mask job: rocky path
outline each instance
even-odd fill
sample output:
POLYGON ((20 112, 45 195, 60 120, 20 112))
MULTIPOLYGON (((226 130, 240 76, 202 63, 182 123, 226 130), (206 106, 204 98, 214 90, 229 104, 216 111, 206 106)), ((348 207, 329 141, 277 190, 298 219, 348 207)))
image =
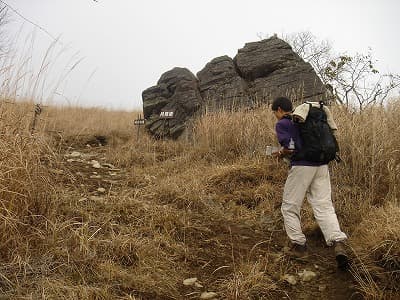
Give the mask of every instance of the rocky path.
MULTIPOLYGON (((109 163, 106 160, 104 152, 104 148, 86 148, 88 149, 72 150, 68 151, 63 157, 62 164, 63 165, 62 170, 67 170, 70 181, 80 185, 80 189, 90 196, 98 196, 109 192, 113 193, 111 188, 123 185, 127 175, 125 170, 120 169, 109 163)), ((64 171, 56 170, 52 171, 55 173, 64 171)))
MULTIPOLYGON (((356 292, 355 284, 350 273, 338 270, 334 258, 332 249, 324 246, 322 235, 317 231, 309 235, 309 255, 302 259, 292 259, 283 254, 286 244, 284 231, 274 226, 270 232, 269 244, 257 248, 256 254, 270 257, 285 270, 284 275, 269 274, 277 283, 279 292, 275 296, 280 299, 361 299, 356 292)), ((69 182, 79 186, 82 197, 79 201, 92 200, 98 200, 107 195, 118 193, 118 187, 124 185, 129 174, 128 170, 120 169, 106 161, 105 149, 101 147, 79 149, 69 149, 64 155, 61 163, 64 167, 50 170, 56 174, 63 173, 69 178, 69 182)), ((239 252, 244 255, 253 251, 255 245, 265 238, 265 233, 258 233, 245 224, 231 225, 228 230, 220 232, 218 238, 221 243, 232 239, 232 236, 236 237, 235 243, 239 252)), ((199 281, 196 277, 187 278, 182 282, 183 290, 187 296, 182 299, 218 299, 218 291, 209 291, 197 292, 204 286, 204 281, 199 281)), ((216 279, 210 278, 207 282, 211 285, 216 279)), ((203 268, 205 277, 207 268, 203 268)), ((196 273, 196 266, 193 271, 196 273)))

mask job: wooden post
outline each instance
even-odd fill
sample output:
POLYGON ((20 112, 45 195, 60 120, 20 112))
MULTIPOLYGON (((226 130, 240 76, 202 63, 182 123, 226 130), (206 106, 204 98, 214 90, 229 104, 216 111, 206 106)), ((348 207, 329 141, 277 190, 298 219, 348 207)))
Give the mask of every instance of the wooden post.
MULTIPOLYGON (((139 141, 140 127, 140 125, 138 125, 137 128, 137 143, 139 141)), ((141 114, 139 114, 138 117, 138 119, 141 119, 141 114)))
POLYGON ((36 104, 34 108, 34 114, 32 123, 31 128, 31 134, 33 134, 37 123, 38 116, 41 114, 42 110, 42 109, 40 104, 36 104))
POLYGON ((143 118, 142 117, 140 113, 138 116, 138 119, 134 120, 134 125, 137 126, 137 142, 139 141, 140 127, 141 125, 145 125, 145 119, 143 118))

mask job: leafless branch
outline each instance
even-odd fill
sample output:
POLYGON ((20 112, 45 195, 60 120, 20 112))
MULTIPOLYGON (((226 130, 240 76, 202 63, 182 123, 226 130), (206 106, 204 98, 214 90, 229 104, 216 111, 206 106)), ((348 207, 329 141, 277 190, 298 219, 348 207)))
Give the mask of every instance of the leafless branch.
POLYGON ((318 40, 311 32, 301 32, 285 36, 284 38, 292 47, 295 52, 306 61, 310 63, 313 67, 323 83, 330 87, 339 104, 349 106, 356 104, 360 111, 374 104, 383 104, 387 98, 391 95, 394 90, 399 89, 400 85, 400 76, 397 74, 380 74, 374 67, 376 61, 373 60, 371 52, 366 55, 360 54, 356 54, 352 56, 345 54, 337 54, 333 53, 331 44, 327 41, 318 40))

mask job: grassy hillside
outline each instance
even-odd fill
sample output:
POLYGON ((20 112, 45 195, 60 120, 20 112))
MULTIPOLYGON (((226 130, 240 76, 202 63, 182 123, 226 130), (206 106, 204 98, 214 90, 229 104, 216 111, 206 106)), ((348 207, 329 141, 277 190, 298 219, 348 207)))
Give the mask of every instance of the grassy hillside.
POLYGON ((337 107, 333 109, 339 128, 339 140, 343 162, 330 164, 334 202, 341 225, 350 236, 352 264, 349 274, 337 272, 332 251, 325 246, 308 204, 303 207, 302 223, 312 251, 311 257, 303 261, 293 261, 282 253, 287 243, 280 212, 280 202, 288 166, 264 155, 265 146, 276 143, 274 132, 275 118, 267 106, 254 111, 225 112, 206 115, 195 121, 193 136, 185 141, 152 140, 141 128, 138 134, 132 123, 137 113, 117 112, 95 109, 45 107, 37 122, 34 134, 30 134, 34 107, 33 103, 0 102, 0 146, 3 153, 0 166, 1 238, 0 293, 3 299, 199 299, 203 292, 216 292, 218 299, 325 299, 397 298, 399 294, 400 211, 399 207, 400 129, 400 99, 385 108, 372 108, 358 115, 337 107), (306 269, 318 275, 311 281, 301 281, 298 273, 306 269), (182 280, 197 277, 197 284, 185 285, 182 280), (288 275, 294 276, 298 282, 294 285, 287 282, 288 275))

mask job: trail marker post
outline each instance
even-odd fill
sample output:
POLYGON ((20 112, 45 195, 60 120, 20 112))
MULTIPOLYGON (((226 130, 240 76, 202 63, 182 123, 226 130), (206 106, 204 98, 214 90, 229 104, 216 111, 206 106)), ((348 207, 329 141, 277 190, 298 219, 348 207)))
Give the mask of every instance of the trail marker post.
POLYGON ((37 122, 37 120, 42 111, 42 108, 40 104, 35 104, 34 111, 34 112, 31 128, 31 134, 33 134, 35 130, 37 122))
POLYGON ((139 140, 140 126, 145 125, 145 119, 143 118, 142 117, 140 113, 135 121, 134 119, 134 125, 137 126, 137 141, 139 140))

